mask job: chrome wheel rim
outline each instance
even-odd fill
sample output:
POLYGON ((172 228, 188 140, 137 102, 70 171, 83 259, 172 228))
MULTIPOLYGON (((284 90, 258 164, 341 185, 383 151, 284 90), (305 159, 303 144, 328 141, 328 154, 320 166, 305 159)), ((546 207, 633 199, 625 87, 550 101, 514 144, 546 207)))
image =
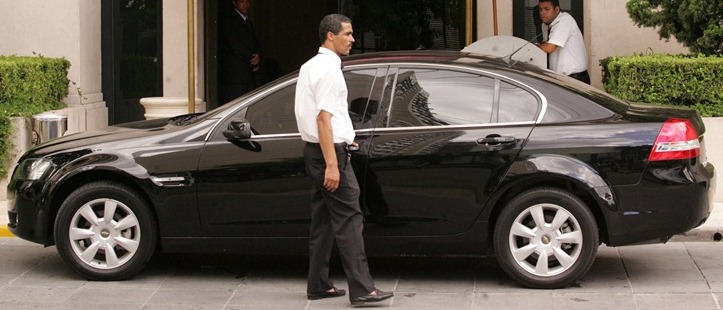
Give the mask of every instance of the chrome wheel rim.
POLYGON ((141 236, 140 227, 137 217, 125 204, 113 199, 96 199, 85 204, 78 209, 73 216, 69 230, 69 237, 72 248, 76 256, 84 263, 92 267, 100 269, 112 269, 126 264, 137 252, 141 236))
POLYGON ((579 258, 582 250, 583 241, 583 234, 576 218, 569 212, 560 206, 553 204, 537 204, 528 208, 518 215, 512 225, 509 235, 509 245, 512 256, 519 267, 536 276, 548 277, 557 275, 569 270, 579 258))

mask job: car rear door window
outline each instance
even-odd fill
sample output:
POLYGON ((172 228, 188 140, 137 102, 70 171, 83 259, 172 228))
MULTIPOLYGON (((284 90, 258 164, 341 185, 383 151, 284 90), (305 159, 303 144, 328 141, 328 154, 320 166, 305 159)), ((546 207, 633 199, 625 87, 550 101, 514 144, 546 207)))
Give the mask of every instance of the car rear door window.
POLYGON ((387 127, 403 127, 488 124, 493 123, 527 122, 534 121, 539 111, 539 101, 531 92, 519 86, 496 77, 482 74, 443 69, 425 68, 403 68, 398 71, 387 127))
POLYGON ((471 73, 434 69, 400 69, 396 80, 389 122, 389 127, 403 127, 477 124, 490 123, 493 109, 495 82, 493 78, 471 73))

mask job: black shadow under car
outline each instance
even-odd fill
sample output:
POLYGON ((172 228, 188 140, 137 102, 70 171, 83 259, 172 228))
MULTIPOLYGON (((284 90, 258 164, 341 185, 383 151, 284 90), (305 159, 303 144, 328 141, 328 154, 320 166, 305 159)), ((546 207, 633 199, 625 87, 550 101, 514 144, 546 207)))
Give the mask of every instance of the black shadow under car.
MULTIPOLYGON (((352 154, 352 163, 360 184, 367 252, 371 256, 495 256, 506 273, 521 285, 536 288, 566 287, 585 275, 593 263, 599 245, 617 246, 663 241, 701 225, 710 215, 715 182, 713 166, 705 157, 703 120, 693 110, 628 103, 564 76, 523 64, 509 64, 499 59, 464 53, 419 51, 369 54, 346 57, 344 71, 348 86, 349 106, 360 149, 352 154)), ((295 74, 291 74, 205 114, 130 123, 62 137, 33 148, 20 159, 8 187, 9 227, 16 236, 45 245, 55 245, 64 261, 82 277, 97 280, 129 279, 141 270, 155 251, 268 255, 307 254, 311 182, 305 173, 302 152, 304 143, 298 134, 294 114, 295 74)))

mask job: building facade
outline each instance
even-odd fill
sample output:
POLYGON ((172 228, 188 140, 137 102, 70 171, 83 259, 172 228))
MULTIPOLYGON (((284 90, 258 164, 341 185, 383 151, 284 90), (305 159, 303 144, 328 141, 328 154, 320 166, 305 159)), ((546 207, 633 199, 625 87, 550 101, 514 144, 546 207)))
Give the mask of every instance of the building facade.
MULTIPOLYGON (((230 8, 229 0, 2 0, 0 4, 0 55, 29 55, 38 54, 49 57, 64 57, 71 62, 69 94, 65 101, 69 107, 62 112, 69 115, 68 132, 84 131, 108 125, 143 119, 144 108, 140 104, 141 98, 152 98, 157 102, 183 102, 189 95, 189 85, 193 85, 193 91, 198 103, 195 109, 204 111, 217 107, 217 61, 218 18, 230 8), (191 19, 192 35, 188 32, 191 19), (193 62, 193 71, 188 69, 193 62)), ((301 63, 315 53, 318 46, 316 27, 322 16, 336 11, 349 15, 354 21, 357 44, 355 52, 416 48, 421 27, 429 27, 435 33, 434 46, 445 49, 459 49, 476 40, 495 35, 519 36, 536 26, 531 22, 537 0, 517 0, 509 1, 479 0, 439 1, 444 6, 437 6, 435 0, 403 1, 345 0, 325 0, 300 3, 292 0, 267 1, 255 0, 250 14, 262 42, 264 58, 269 64, 274 76, 296 70, 301 63), (391 21, 383 15, 396 16, 418 9, 414 4, 419 2, 427 17, 422 23, 406 25, 403 20, 393 24, 372 21, 391 21)), ((602 88, 599 60, 608 56, 655 52, 685 54, 688 50, 673 40, 666 42, 658 39, 656 29, 635 27, 625 11, 626 0, 562 0, 562 7, 573 14, 583 30, 590 61, 589 66, 594 87, 602 88)))

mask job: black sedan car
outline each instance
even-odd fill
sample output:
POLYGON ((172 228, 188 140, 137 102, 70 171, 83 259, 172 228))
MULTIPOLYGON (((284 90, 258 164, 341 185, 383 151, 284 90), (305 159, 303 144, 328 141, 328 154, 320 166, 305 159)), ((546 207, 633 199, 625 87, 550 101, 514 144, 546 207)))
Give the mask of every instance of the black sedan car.
MULTIPOLYGON (((589 271, 601 243, 614 246, 663 241, 701 225, 711 213, 715 167, 705 157, 703 120, 692 110, 631 104, 571 79, 521 63, 459 52, 393 52, 345 57, 344 70, 349 92, 349 107, 360 147, 351 157, 362 190, 360 199, 366 216, 364 233, 369 256, 495 256, 510 277, 525 287, 556 288, 573 284, 589 271)), ((55 245, 65 262, 82 277, 97 280, 122 280, 139 273, 155 251, 268 255, 304 255, 307 251, 311 181, 306 177, 294 112, 295 74, 291 74, 208 113, 132 123, 62 137, 31 149, 19 160, 9 185, 9 228, 16 236, 48 246, 55 245)))

